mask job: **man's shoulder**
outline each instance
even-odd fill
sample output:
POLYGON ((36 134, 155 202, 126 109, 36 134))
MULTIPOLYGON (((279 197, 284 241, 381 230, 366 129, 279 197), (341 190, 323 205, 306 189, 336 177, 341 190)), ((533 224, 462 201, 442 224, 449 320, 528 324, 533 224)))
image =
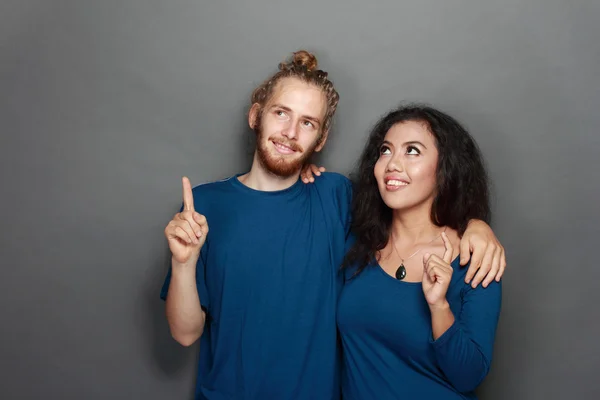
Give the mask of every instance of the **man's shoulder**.
POLYGON ((218 180, 196 184, 192 189, 192 192, 194 196, 198 195, 203 196, 222 192, 225 189, 230 187, 231 183, 231 179, 235 179, 235 176, 231 176, 226 178, 218 180))
POLYGON ((331 206, 336 215, 338 215, 345 225, 349 219, 350 205, 353 193, 352 192, 352 185, 350 179, 339 173, 331 172, 325 172, 315 178, 314 184, 320 199, 325 204, 331 206))
POLYGON ((232 191, 231 179, 235 179, 235 176, 222 179, 198 184, 192 187, 192 192, 194 199, 194 205, 197 210, 202 210, 205 212, 213 206, 210 206, 224 201, 227 202, 230 196, 229 195, 232 191))
POLYGON ((345 176, 339 173, 333 172, 324 172, 319 176, 315 177, 315 184, 319 186, 337 188, 350 188, 351 184, 350 180, 345 176))

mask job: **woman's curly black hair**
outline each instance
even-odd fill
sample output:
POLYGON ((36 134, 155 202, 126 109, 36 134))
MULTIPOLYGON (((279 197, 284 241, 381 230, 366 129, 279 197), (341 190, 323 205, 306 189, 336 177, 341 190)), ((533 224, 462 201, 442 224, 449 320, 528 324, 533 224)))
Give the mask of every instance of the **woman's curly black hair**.
POLYGON ((458 231, 461 237, 471 219, 479 219, 489 224, 491 217, 488 176, 481 153, 474 139, 458 121, 446 114, 429 106, 420 104, 412 104, 397 108, 380 119, 372 129, 355 171, 350 175, 353 182, 352 219, 352 229, 356 240, 348 252, 342 267, 357 266, 356 274, 360 273, 388 243, 392 218, 392 210, 382 201, 374 174, 374 167, 380 155, 380 148, 388 131, 397 124, 409 121, 423 122, 434 137, 439 156, 436 175, 436 192, 431 211, 431 221, 438 226, 447 226, 458 231))

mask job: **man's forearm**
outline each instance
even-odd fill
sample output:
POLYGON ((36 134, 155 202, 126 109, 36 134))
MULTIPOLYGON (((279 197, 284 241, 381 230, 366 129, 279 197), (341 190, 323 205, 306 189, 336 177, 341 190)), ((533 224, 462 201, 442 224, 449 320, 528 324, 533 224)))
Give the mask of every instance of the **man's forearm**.
POLYGON ((168 293, 166 300, 166 314, 167 318, 173 338, 181 344, 185 346, 189 346, 195 342, 201 335, 203 331, 205 320, 205 314, 201 307, 200 301, 196 284, 196 266, 180 265, 173 263, 171 278, 168 293))

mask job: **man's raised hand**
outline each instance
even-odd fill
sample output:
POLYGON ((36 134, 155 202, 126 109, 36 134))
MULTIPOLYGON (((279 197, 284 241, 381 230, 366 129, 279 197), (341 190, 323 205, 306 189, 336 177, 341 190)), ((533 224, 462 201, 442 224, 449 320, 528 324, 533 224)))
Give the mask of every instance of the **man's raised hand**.
POLYGON ((208 226, 206 218, 202 215, 195 211, 192 190, 190 182, 187 177, 182 177, 183 193, 183 210, 175 215, 167 225, 164 232, 169 244, 174 261, 183 264, 187 264, 191 263, 195 266, 199 256, 201 248, 205 241, 208 231, 208 226))

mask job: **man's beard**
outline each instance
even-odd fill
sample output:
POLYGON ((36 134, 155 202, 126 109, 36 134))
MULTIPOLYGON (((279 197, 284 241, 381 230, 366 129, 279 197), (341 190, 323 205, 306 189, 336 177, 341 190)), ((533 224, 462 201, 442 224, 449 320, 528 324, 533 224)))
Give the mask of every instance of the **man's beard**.
POLYGON ((289 177, 299 172, 305 163, 314 152, 318 142, 315 142, 306 152, 297 144, 282 137, 276 138, 274 142, 278 142, 302 154, 301 156, 292 160, 288 160, 289 156, 273 156, 267 147, 269 141, 265 141, 263 136, 264 132, 262 128, 262 122, 259 117, 254 130, 257 136, 257 141, 256 150, 259 161, 264 168, 269 172, 280 177, 289 177))

